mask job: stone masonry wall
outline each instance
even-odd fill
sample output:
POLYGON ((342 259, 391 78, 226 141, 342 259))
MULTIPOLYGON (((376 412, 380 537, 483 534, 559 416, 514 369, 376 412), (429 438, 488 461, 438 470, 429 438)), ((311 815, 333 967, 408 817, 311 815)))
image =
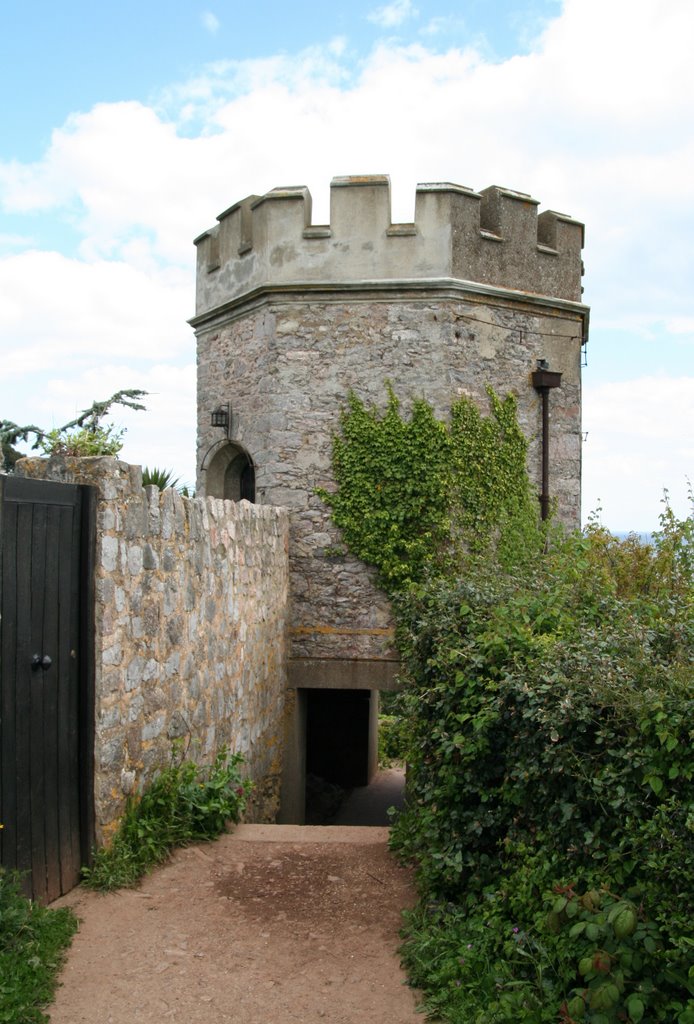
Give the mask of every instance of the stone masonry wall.
MULTIPOLYGON (((487 411, 486 386, 517 396, 520 421, 530 445, 527 469, 540 492, 541 400, 531 381, 540 359, 563 377, 550 396, 550 496, 556 500, 558 518, 571 527, 579 526, 581 457, 581 346, 587 335, 588 309, 581 303, 583 225, 564 214, 539 209, 530 195, 492 186, 479 192, 446 181, 417 186, 414 223, 392 224, 388 176, 368 175, 332 179, 329 225, 312 224, 310 192, 304 187, 280 188, 238 202, 218 216, 217 224, 197 238, 196 332, 198 343, 198 486, 204 494, 208 479, 216 488, 226 443, 244 449, 254 466, 257 501, 290 509, 291 660, 394 661, 389 605, 368 568, 340 550, 340 539, 316 490, 333 488, 330 445, 349 391, 383 409, 389 380, 406 411, 414 398, 422 397, 444 418, 455 400, 465 394, 487 411), (228 433, 210 425, 210 411, 221 405, 233 410, 228 433)), ((412 466, 412 474, 427 473, 427 466, 412 466)))
MULTIPOLYGON (((347 301, 268 299, 262 308, 198 332, 199 452, 208 452, 222 433, 209 425, 209 410, 219 403, 232 400, 234 437, 250 454, 255 465, 258 502, 286 506, 290 512, 291 657, 393 659, 390 605, 374 584, 373 573, 350 555, 336 553, 344 546, 316 489, 332 489, 331 444, 349 388, 368 403, 385 408, 387 381, 391 381, 405 412, 414 398, 424 397, 444 419, 456 398, 467 394, 487 413, 486 384, 503 394, 513 391, 517 397, 520 423, 530 442, 528 469, 539 494, 540 486, 541 402, 529 379, 540 358, 546 358, 553 370, 563 372, 562 386, 550 394, 550 491, 557 501, 559 518, 572 527, 579 523, 581 438, 580 397, 581 324, 578 317, 498 302, 456 299, 433 294, 426 297, 360 298, 347 301)), ((412 466, 412 473, 427 473, 427 466, 412 466)))
POLYGON ((287 514, 281 509, 220 500, 183 498, 177 491, 142 487, 141 470, 112 458, 22 460, 17 469, 24 476, 91 485, 97 489, 95 592, 95 810, 97 843, 108 837, 123 809, 127 795, 141 788, 158 768, 169 761, 175 740, 199 763, 210 763, 221 744, 244 754, 247 773, 256 786, 248 818, 273 821, 279 805, 286 664, 285 629, 288 583, 287 556, 287 514))

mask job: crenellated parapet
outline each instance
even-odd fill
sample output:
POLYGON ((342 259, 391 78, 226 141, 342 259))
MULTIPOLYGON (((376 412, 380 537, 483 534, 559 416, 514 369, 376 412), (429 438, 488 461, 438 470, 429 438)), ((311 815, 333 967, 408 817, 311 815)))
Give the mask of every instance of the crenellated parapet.
POLYGON ((262 196, 250 196, 218 215, 218 224, 198 237, 196 320, 262 291, 361 285, 413 287, 448 281, 470 282, 571 302, 581 301, 583 225, 570 217, 550 210, 538 214, 538 202, 526 194, 494 186, 478 192, 452 183, 430 183, 417 186, 414 223, 392 224, 390 182, 388 175, 337 177, 331 181, 330 225, 313 225, 311 194, 306 187, 278 187, 262 196))

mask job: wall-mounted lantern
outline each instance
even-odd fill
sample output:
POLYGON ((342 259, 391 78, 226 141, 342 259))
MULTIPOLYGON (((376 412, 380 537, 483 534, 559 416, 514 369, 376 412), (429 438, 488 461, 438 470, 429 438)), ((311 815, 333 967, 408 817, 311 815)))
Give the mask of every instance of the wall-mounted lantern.
POLYGON ((539 498, 541 509, 541 519, 546 520, 549 515, 550 502, 549 489, 549 390, 561 386, 562 373, 550 370, 548 361, 544 359, 537 359, 537 369, 532 374, 532 385, 540 393, 542 400, 542 484, 539 498))
POLYGON ((221 404, 211 412, 211 426, 224 429, 228 435, 231 418, 231 412, 230 403, 221 404))

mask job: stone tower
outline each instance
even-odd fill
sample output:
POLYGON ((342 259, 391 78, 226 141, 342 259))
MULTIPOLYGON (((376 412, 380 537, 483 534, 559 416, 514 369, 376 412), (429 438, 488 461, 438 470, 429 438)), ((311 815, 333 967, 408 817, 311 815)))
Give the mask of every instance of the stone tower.
MULTIPOLYGON (((195 329, 198 342, 198 492, 283 506, 290 510, 291 638, 289 676, 296 712, 288 733, 288 753, 300 785, 305 744, 302 734, 307 691, 337 689, 368 692, 392 686, 396 665, 388 602, 375 585, 371 571, 352 557, 333 554, 341 541, 316 490, 331 487, 331 440, 349 389, 368 403, 384 406, 388 379, 406 409, 411 398, 424 397, 442 418, 463 393, 487 408, 485 386, 517 395, 520 421, 530 441, 529 470, 540 491, 543 441, 542 389, 538 387, 538 363, 548 369, 555 385, 544 424, 551 497, 557 501, 558 516, 570 526, 579 526, 581 454, 580 387, 581 346, 587 339, 588 308, 581 303, 583 225, 551 210, 539 214, 531 196, 494 186, 479 192, 451 183, 420 184, 416 192, 415 223, 392 224, 388 176, 337 177, 331 182, 330 225, 312 224, 310 191, 303 187, 276 188, 262 196, 250 196, 221 213, 215 226, 198 237, 195 329)), ((298 821, 302 814, 288 796, 288 817, 298 821)), ((362 714, 374 721, 376 700, 362 714)))

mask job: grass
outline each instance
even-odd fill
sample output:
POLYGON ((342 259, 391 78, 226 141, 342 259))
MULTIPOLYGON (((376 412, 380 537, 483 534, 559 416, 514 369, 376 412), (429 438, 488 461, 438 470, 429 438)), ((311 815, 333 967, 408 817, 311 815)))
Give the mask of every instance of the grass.
POLYGON ((43 1010, 52 1001, 57 984, 57 976, 78 925, 77 919, 70 908, 49 909, 32 902, 22 894, 17 876, 0 870, 0 1024, 41 1024, 49 1019, 43 1010))

